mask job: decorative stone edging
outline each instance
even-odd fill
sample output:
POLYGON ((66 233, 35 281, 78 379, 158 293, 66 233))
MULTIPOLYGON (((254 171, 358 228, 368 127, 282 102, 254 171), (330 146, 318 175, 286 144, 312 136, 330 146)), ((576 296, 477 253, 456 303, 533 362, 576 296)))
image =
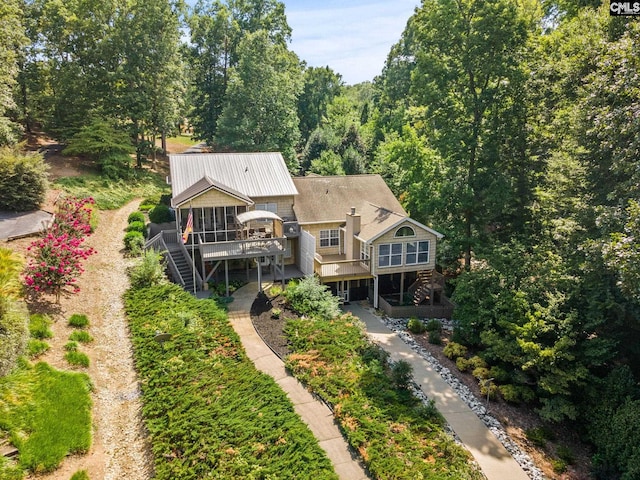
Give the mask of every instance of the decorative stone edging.
MULTIPOLYGON (((481 420, 498 439, 532 480, 545 480, 546 478, 540 469, 536 467, 532 460, 509 436, 498 421, 492 416, 488 412, 482 401, 475 396, 466 385, 461 382, 451 373, 449 369, 441 365, 438 360, 416 342, 406 328, 407 319, 398 319, 377 315, 374 311, 368 310, 379 318, 413 350, 431 365, 481 420)), ((441 319, 444 329, 452 329, 452 325, 445 319, 441 319)))

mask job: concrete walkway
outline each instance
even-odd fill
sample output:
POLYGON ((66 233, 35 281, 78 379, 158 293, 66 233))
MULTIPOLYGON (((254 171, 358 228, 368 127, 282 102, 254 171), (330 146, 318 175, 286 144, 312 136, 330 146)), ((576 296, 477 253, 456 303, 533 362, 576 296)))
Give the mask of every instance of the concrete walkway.
POLYGON ((529 480, 529 477, 502 444, 469 407, 462 401, 458 395, 431 366, 428 362, 416 353, 378 318, 358 304, 351 304, 344 308, 365 323, 368 334, 373 340, 388 352, 394 361, 405 360, 412 365, 414 379, 429 399, 433 399, 438 410, 444 417, 461 441, 471 453, 488 480, 529 480))
POLYGON ((240 338, 247 354, 259 370, 273 377, 276 382, 286 393, 294 405, 295 410, 315 436, 331 461, 338 476, 345 480, 365 480, 369 478, 359 462, 352 454, 338 427, 334 421, 332 412, 324 403, 316 399, 292 376, 287 373, 282 360, 271 351, 254 329, 250 317, 250 309, 258 291, 257 283, 251 283, 234 292, 234 300, 229 306, 229 316, 230 322, 240 338))

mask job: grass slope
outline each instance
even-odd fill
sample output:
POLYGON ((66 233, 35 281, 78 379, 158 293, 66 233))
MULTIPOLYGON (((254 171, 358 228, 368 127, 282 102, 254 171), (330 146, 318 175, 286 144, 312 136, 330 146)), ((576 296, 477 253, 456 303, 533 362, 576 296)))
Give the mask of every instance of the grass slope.
MULTIPOLYGON (((25 362, 11 374, 0 378, 0 433, 5 432, 19 451, 19 463, 22 468, 37 472, 48 472, 58 467, 64 457, 69 454, 87 451, 91 444, 91 414, 90 383, 89 377, 83 374, 59 371, 45 363, 30 365, 25 362)), ((0 478, 3 478, 3 467, 0 465, 0 478)))
POLYGON ((156 479, 196 479, 207 478, 228 479, 311 478, 337 479, 330 463, 305 424, 299 419, 286 395, 271 378, 259 372, 247 357, 235 332, 227 321, 226 314, 212 300, 198 300, 173 284, 128 291, 125 300, 133 337, 136 365, 142 379, 143 401, 143 414, 151 434, 156 479), (171 340, 159 344, 154 338, 158 332, 171 334, 171 340))

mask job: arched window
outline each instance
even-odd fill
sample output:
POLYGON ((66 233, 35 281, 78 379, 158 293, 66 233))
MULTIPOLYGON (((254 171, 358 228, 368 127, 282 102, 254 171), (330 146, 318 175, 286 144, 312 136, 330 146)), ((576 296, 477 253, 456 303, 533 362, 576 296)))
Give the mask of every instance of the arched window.
POLYGON ((408 226, 401 226, 395 233, 395 237, 413 237, 416 235, 414 229, 408 226))

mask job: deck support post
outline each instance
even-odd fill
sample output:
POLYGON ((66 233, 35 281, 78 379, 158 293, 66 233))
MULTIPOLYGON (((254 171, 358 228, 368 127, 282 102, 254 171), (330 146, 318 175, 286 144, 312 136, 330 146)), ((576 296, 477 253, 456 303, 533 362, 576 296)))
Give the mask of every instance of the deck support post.
POLYGON ((226 293, 226 297, 229 297, 230 293, 229 292, 229 277, 228 260, 225 260, 225 275, 226 293))

